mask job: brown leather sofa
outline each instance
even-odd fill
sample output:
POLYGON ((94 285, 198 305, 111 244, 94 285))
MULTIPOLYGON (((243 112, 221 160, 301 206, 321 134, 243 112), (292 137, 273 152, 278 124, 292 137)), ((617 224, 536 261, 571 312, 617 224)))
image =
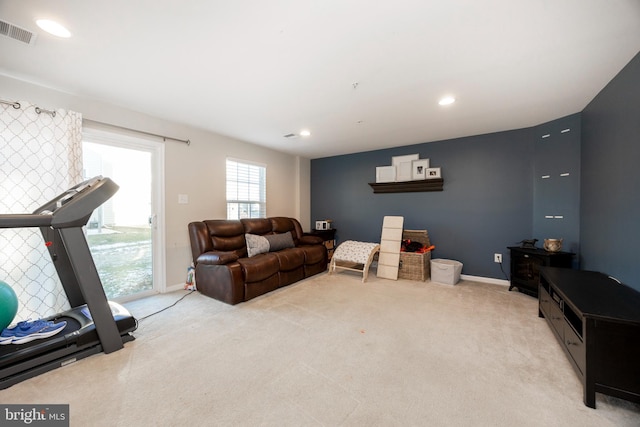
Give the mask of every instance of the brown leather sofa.
POLYGON ((300 223, 295 218, 279 217, 233 220, 208 220, 197 222, 191 222, 188 226, 198 291, 208 296, 233 305, 253 298, 327 270, 327 250, 321 238, 303 233, 300 223), (265 247, 261 245, 270 242, 265 247))

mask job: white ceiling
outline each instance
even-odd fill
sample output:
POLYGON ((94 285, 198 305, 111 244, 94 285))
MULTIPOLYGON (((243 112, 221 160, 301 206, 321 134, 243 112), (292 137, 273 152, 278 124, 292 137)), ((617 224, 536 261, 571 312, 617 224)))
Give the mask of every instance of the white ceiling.
POLYGON ((527 127, 581 111, 640 49, 640 0, 249 0, 107 0, 0 0, 0 19, 39 33, 34 46, 0 36, 0 74, 127 108, 309 158, 316 158, 527 127), (71 39, 60 39, 42 32, 33 22, 38 18, 55 18, 74 34, 71 39), (439 97, 452 93, 458 101, 447 108, 437 105, 439 97), (305 127, 313 133, 310 137, 283 138, 285 134, 297 133, 305 127))

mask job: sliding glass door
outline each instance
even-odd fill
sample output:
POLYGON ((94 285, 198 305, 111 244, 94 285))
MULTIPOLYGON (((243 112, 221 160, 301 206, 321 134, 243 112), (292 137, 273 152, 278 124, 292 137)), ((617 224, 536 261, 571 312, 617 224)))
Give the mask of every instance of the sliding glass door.
POLYGON ((162 191, 161 176, 163 145, 156 142, 100 131, 85 130, 83 138, 83 161, 85 178, 101 175, 110 178, 120 187, 117 193, 93 213, 86 227, 87 240, 107 296, 111 300, 127 300, 161 291, 160 285, 164 282, 164 265, 162 253, 162 229, 159 225, 162 191))

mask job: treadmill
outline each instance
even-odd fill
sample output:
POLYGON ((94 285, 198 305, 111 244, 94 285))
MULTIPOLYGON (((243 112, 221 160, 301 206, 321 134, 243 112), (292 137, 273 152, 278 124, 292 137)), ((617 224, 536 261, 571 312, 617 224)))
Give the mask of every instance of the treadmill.
POLYGON ((4 389, 29 378, 101 352, 109 353, 122 349, 125 343, 135 339, 131 333, 137 328, 137 321, 126 309, 117 303, 108 301, 98 274, 82 228, 86 225, 93 211, 113 196, 120 188, 110 178, 97 176, 74 186, 29 214, 0 214, 0 228, 39 227, 71 307, 69 311, 50 316, 44 320, 67 321, 66 327, 56 335, 22 344, 9 344, 0 346, 0 389, 4 389))

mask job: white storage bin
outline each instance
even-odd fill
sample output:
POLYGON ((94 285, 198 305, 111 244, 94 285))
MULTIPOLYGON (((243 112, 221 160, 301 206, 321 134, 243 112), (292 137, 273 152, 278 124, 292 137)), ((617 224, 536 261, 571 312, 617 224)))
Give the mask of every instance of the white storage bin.
POLYGON ((431 259, 431 281, 450 285, 454 285, 459 281, 463 264, 459 261, 444 259, 431 259))

